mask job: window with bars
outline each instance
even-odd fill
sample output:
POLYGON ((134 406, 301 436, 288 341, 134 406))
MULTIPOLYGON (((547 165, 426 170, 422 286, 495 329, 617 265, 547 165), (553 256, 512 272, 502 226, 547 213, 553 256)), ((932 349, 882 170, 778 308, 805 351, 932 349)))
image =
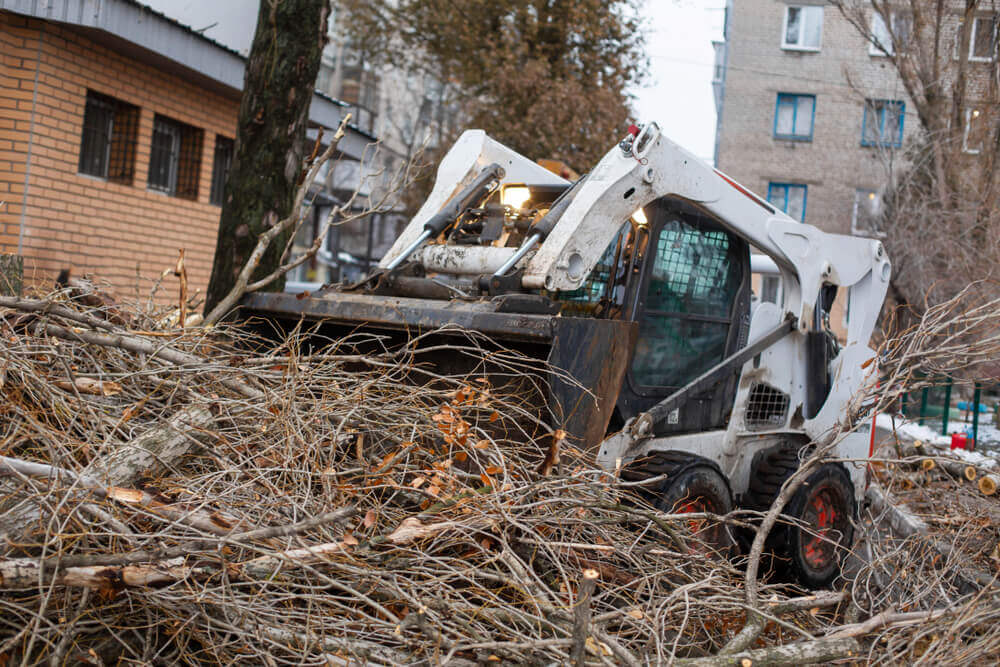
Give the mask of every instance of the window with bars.
POLYGON ((897 100, 885 100, 869 99, 865 101, 861 146, 900 147, 902 143, 905 108, 904 102, 897 100))
POLYGON ((774 137, 780 139, 787 139, 799 141, 812 141, 816 100, 815 95, 778 93, 777 97, 774 126, 774 137))
POLYGON ((223 204, 225 184, 231 165, 234 153, 234 140, 218 135, 216 137, 210 198, 210 203, 219 206, 223 204))
POLYGON ((132 185, 134 176, 139 112, 139 107, 93 91, 88 91, 85 106, 78 172, 126 185, 132 185))
POLYGON ((197 200, 203 133, 201 129, 168 118, 158 114, 154 117, 154 125, 150 153, 150 163, 148 179, 148 187, 175 196, 193 200, 197 200))

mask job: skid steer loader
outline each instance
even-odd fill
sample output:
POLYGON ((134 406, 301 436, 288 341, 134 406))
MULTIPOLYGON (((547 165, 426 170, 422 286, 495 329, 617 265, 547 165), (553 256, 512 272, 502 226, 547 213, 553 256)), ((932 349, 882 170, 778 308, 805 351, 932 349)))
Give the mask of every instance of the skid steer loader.
POLYGON ((885 295, 892 268, 880 241, 830 234, 795 220, 665 138, 655 123, 635 128, 588 173, 572 184, 476 130, 465 132, 441 161, 432 193, 367 280, 310 295, 258 294, 249 296, 243 307, 274 319, 312 319, 354 330, 413 334, 455 324, 547 361, 558 371, 533 400, 550 424, 566 430, 579 446, 593 449, 598 464, 631 479, 657 478, 646 488, 662 510, 726 513, 735 506, 765 510, 798 465, 803 448, 839 439, 833 459, 813 472, 785 508, 800 524, 779 529, 776 540, 802 584, 827 585, 839 571, 839 548, 852 540, 852 518, 864 492, 867 435, 849 431, 849 404, 862 386, 874 355, 868 343, 885 295), (751 272, 780 274, 782 303, 761 302, 752 296, 751 272), (847 290, 849 321, 844 345, 829 330, 829 311, 837 290, 847 290))

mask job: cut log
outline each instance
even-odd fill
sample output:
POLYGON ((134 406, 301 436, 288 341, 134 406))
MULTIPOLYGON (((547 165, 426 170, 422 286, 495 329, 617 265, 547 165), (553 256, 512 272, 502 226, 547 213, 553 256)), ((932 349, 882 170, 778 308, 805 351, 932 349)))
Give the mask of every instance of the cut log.
POLYGON ((976 480, 977 476, 977 471, 975 467, 971 465, 967 465, 963 470, 963 475, 967 481, 972 482, 976 480))
POLYGON ((991 496, 995 494, 1000 486, 1000 476, 989 474, 979 478, 978 487, 981 493, 988 496, 991 496))
POLYGON ((923 471, 929 471, 933 470, 936 466, 935 462, 933 458, 926 458, 921 461, 920 467, 923 471))

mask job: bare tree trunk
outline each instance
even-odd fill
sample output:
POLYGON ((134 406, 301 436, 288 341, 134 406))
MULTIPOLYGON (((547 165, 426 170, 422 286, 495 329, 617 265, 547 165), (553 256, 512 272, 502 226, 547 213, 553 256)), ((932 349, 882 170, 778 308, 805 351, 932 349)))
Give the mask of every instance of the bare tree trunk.
MULTIPOLYGON (((238 125, 235 155, 226 185, 212 274, 206 296, 205 313, 209 313, 230 292, 240 271, 254 250, 259 236, 291 213, 305 155, 305 132, 321 53, 326 41, 329 0, 272 0, 260 3, 256 32, 247 65, 238 125)), ((290 232, 284 232, 271 243, 251 279, 256 280, 269 275, 280 265, 290 232)), ((267 289, 282 290, 284 282, 280 276, 267 289)))
POLYGON ((16 255, 12 255, 0 254, 0 296, 20 296, 22 291, 23 283, 23 257, 16 255))

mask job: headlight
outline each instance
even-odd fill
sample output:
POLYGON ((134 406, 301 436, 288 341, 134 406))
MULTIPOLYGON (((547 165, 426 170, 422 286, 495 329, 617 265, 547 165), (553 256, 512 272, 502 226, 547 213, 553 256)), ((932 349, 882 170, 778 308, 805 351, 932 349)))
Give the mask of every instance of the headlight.
POLYGON ((637 224, 641 226, 647 225, 648 221, 643 209, 639 208, 632 214, 631 219, 637 224))
POLYGON ((501 201, 503 205, 516 209, 520 209, 531 197, 531 191, 527 186, 519 185, 510 185, 503 188, 501 195, 501 201))

